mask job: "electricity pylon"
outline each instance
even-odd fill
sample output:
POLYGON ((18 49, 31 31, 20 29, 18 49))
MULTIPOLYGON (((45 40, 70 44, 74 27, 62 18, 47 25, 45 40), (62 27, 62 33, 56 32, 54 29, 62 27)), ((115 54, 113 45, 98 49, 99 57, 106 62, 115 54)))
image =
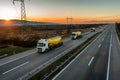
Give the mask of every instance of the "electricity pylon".
POLYGON ((72 17, 68 17, 66 18, 67 20, 67 25, 68 31, 67 31, 69 34, 72 28, 72 22, 73 18, 72 17), (69 24, 69 20, 71 20, 71 24, 70 22, 71 26, 69 28, 69 26, 68 22, 69 24))
POLYGON ((25 25, 26 15, 25 4, 25 0, 13 0, 13 4, 15 4, 15 1, 21 2, 21 21, 23 25, 25 25))

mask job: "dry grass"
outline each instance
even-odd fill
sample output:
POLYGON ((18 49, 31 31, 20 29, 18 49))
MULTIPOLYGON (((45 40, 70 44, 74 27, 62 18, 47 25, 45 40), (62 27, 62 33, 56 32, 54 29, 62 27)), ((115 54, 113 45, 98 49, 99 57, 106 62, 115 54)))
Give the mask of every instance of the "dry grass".
POLYGON ((18 46, 27 47, 31 47, 35 46, 37 41, 41 38, 48 38, 54 36, 59 35, 63 37, 69 36, 70 35, 72 31, 80 31, 85 32, 89 30, 89 28, 87 29, 70 29, 72 30, 68 33, 67 34, 67 29, 65 30, 45 30, 33 31, 29 29, 24 33, 22 33, 22 34, 15 31, 14 30, 10 32, 0 32, 0 45, 1 43, 0 47, 9 46, 9 45, 18 46))
POLYGON ((116 23, 116 29, 118 34, 119 40, 120 38, 120 23, 116 23))

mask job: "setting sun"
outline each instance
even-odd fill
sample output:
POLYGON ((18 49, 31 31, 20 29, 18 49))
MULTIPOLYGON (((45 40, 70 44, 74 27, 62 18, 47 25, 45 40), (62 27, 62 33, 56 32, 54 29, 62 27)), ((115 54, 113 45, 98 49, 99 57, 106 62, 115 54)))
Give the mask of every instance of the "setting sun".
POLYGON ((3 17, 5 20, 9 20, 13 18, 13 14, 9 11, 7 11, 7 10, 3 12, 3 17))
POLYGON ((6 20, 8 21, 9 20, 14 18, 14 12, 13 14, 12 10, 8 9, 5 9, 1 11, 1 17, 6 20))

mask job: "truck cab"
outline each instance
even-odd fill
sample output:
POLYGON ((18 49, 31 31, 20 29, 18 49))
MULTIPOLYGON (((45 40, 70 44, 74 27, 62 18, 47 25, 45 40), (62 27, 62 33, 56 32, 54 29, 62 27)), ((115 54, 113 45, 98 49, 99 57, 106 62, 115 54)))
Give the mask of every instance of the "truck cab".
POLYGON ((72 41, 73 40, 77 39, 77 33, 76 32, 72 32, 71 39, 72 37, 72 41))
POLYGON ((60 36, 55 36, 57 37, 53 37, 46 39, 40 39, 37 44, 38 53, 42 53, 55 48, 61 46, 62 46, 63 42, 62 41, 62 37, 60 36))
POLYGON ((40 53, 45 52, 48 48, 48 40, 46 39, 40 39, 37 44, 38 53, 40 53))
POLYGON ((95 32, 95 28, 91 28, 91 32, 95 32))

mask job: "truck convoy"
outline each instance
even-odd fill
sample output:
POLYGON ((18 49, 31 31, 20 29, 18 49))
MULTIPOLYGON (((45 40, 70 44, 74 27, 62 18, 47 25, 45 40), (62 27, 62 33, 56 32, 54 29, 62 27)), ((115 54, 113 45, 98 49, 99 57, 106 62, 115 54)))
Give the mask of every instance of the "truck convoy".
POLYGON ((82 33, 79 31, 75 32, 72 32, 71 39, 74 40, 78 38, 82 37, 82 33))
POLYGON ((56 47, 62 46, 63 45, 62 38, 61 36, 58 36, 54 37, 46 39, 40 39, 37 43, 37 47, 38 53, 42 53, 47 51, 56 47))

